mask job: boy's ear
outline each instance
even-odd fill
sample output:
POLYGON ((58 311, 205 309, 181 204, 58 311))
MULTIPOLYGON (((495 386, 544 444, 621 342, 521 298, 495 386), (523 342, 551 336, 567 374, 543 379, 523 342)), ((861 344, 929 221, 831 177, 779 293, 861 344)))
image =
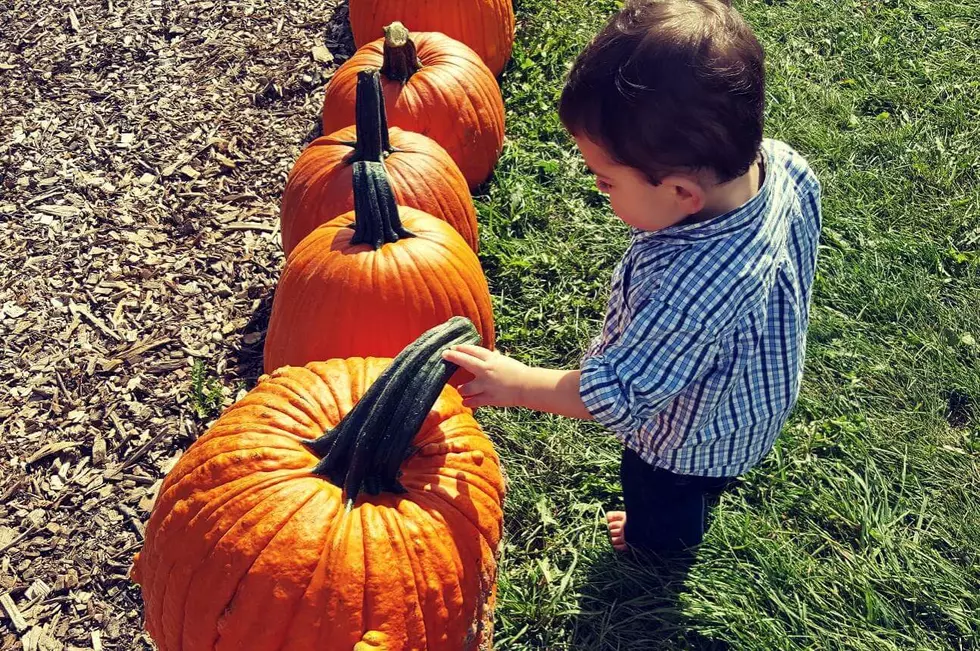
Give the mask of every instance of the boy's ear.
POLYGON ((669 184, 673 189, 675 201, 680 211, 687 215, 692 215, 698 213, 704 208, 706 200, 705 192, 699 183, 693 179, 682 176, 670 176, 662 180, 664 184, 669 184))

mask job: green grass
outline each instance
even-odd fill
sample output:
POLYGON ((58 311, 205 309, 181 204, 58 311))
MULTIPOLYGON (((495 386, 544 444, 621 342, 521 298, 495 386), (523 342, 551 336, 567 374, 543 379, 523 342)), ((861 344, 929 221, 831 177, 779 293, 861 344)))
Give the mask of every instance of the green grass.
MULTIPOLYGON (((735 3, 755 28, 768 54, 768 135, 785 140, 807 156, 823 181, 825 218, 802 395, 795 413, 770 457, 722 499, 712 528, 693 565, 615 559, 603 534, 603 511, 620 506, 617 443, 598 426, 519 410, 481 410, 481 418, 505 460, 509 483, 496 638, 499 649, 980 649, 980 231, 980 6, 976 2, 768 0, 735 3)), ((529 363, 571 368, 601 324, 609 276, 626 243, 626 228, 611 215, 556 117, 557 100, 567 66, 617 4, 584 0, 518 0, 518 45, 502 85, 508 112, 508 141, 493 180, 479 199, 482 258, 495 299, 499 348, 529 363)))

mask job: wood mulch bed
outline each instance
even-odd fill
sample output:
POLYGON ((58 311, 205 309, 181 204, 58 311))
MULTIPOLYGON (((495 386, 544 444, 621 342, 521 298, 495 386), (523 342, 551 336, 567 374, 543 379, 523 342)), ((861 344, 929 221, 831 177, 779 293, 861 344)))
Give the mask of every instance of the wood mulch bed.
POLYGON ((286 175, 302 148, 318 134, 323 87, 338 64, 353 52, 345 5, 306 1, 148 0, 14 0, 0 14, 0 232, 0 650, 152 649, 142 627, 142 602, 127 574, 161 479, 221 406, 252 386, 260 371, 261 349, 274 286, 282 260, 278 230, 278 206, 286 175))

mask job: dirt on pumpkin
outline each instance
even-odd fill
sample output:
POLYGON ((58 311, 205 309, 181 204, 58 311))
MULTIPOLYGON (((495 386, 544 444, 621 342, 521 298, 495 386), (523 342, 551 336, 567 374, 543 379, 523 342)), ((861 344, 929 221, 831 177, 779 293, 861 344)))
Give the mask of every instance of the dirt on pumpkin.
POLYGON ((344 4, 305 1, 139 0, 14 0, 0 11, 0 204, 0 650, 152 649, 142 627, 142 601, 127 574, 161 479, 220 409, 253 385, 261 369, 261 348, 281 259, 277 208, 286 176, 301 149, 318 134, 323 88, 338 64, 353 52, 344 4))

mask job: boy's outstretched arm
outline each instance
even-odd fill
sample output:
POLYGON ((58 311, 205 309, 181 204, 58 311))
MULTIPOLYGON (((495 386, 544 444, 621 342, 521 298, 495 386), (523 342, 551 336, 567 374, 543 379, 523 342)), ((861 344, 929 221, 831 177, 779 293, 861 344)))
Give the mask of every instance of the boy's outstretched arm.
POLYGON ((569 417, 588 420, 593 419, 579 395, 580 370, 560 370, 531 367, 499 353, 479 346, 469 345, 458 345, 443 352, 443 359, 457 365, 475 376, 474 380, 460 386, 459 390, 464 399, 464 405, 471 408, 483 406, 519 406, 569 417))

